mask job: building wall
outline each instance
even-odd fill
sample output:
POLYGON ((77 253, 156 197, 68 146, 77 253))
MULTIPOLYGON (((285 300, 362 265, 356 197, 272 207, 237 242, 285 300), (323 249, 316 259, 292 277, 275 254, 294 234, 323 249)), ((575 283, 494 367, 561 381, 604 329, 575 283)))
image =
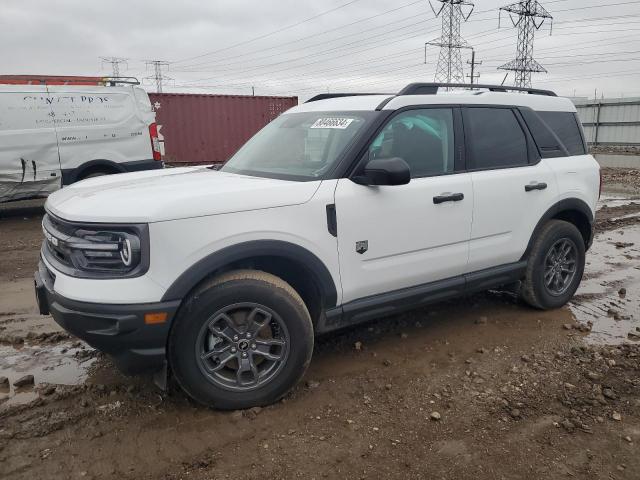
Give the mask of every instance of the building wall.
POLYGON ((577 111, 584 128, 587 142, 591 145, 640 145, 640 98, 630 98, 626 99, 604 99, 597 101, 575 100, 577 111))
POLYGON ((595 153, 595 158, 602 167, 626 168, 640 169, 640 156, 628 154, 627 155, 619 154, 613 154, 595 153))
POLYGON ((230 95, 181 94, 168 93, 150 93, 149 97, 156 112, 156 121, 160 129, 161 138, 164 142, 164 161, 170 163, 222 163, 229 159, 251 136, 280 114, 299 103, 297 97, 236 96, 230 95))

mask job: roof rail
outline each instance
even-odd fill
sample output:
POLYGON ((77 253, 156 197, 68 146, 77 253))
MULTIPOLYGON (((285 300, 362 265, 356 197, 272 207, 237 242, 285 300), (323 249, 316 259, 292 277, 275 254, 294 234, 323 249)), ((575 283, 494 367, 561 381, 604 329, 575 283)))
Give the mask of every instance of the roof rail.
POLYGON ((0 84, 21 85, 64 85, 87 86, 114 86, 120 84, 140 85, 140 82, 134 77, 106 77, 84 76, 52 75, 0 75, 0 84))
MULTIPOLYGON (((323 93, 315 96, 307 100, 305 103, 308 103, 316 101, 334 98, 346 97, 355 96, 359 96, 382 95, 386 95, 383 93, 323 93)), ((388 94, 391 95, 393 94, 388 94)))
POLYGON ((397 94, 398 96, 409 95, 434 95, 438 93, 439 88, 456 88, 479 89, 486 89, 493 92, 506 92, 510 91, 525 92, 529 94, 551 96, 557 96, 555 92, 548 90, 528 88, 499 85, 470 84, 450 83, 411 83, 404 88, 397 94))
POLYGON ((106 85, 113 86, 119 84, 140 85, 140 81, 135 77, 104 77, 102 78, 106 85))

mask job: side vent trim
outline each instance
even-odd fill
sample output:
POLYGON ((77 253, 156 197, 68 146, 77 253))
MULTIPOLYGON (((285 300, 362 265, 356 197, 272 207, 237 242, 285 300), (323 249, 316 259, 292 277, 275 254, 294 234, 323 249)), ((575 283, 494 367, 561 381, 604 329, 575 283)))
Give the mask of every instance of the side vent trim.
POLYGON ((337 237, 337 223, 336 208, 335 204, 326 204, 327 223, 327 227, 329 232, 332 236, 337 237))

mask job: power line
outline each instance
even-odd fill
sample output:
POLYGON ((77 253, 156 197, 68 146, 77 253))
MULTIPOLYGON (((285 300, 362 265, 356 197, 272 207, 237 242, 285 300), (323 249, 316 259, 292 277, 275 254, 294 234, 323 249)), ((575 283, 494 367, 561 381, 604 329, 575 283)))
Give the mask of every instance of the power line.
MULTIPOLYGON (((288 42, 264 49, 261 51, 272 49, 308 38, 309 38, 353 25, 390 12, 413 5, 420 2, 411 2, 401 6, 366 18, 361 20, 327 30, 318 34, 311 35, 294 40, 292 42, 288 42)), ((597 8, 618 5, 636 4, 640 2, 634 1, 636 2, 622 2, 610 4, 606 4, 561 10, 562 12, 567 11, 580 10, 590 8, 597 8)), ((545 2, 548 3, 557 3, 569 0, 557 0, 545 2)), ((262 50, 258 50, 248 53, 242 54, 239 56, 246 55, 251 55, 262 50)), ((481 13, 496 11, 492 9, 476 12, 481 13)), ((486 19, 472 19, 471 22, 479 21, 483 21, 486 19)), ((623 17, 625 16, 617 16, 617 18, 623 17)), ((227 58, 236 58, 234 57, 224 57, 227 58)), ((568 22, 574 22, 573 20, 568 22)), ((195 64, 194 66, 199 64, 195 64)))
MULTIPOLYGON (((311 55, 307 54, 302 56, 290 59, 268 64, 256 66, 247 69, 239 70, 232 69, 226 71, 232 71, 237 74, 245 74, 256 70, 284 64, 289 65, 293 62, 301 60, 307 60, 311 55)), ((357 44, 373 38, 382 36, 385 34, 378 34, 363 39, 327 49, 313 54, 314 57, 322 55, 332 54, 337 51, 342 52, 345 48, 351 45, 357 45, 350 48, 358 48, 357 44)), ((421 28, 393 38, 397 39, 390 42, 388 38, 383 38, 374 42, 375 43, 383 42, 385 46, 409 39, 418 37, 425 34, 421 28)), ((265 74, 270 74, 302 67, 323 62, 327 60, 321 59, 298 65, 285 67, 278 70, 273 70, 265 72, 265 74)), ((378 48, 380 46, 369 44, 369 46, 360 50, 353 52, 349 52, 342 55, 332 55, 331 59, 339 58, 378 48)), ((203 81, 210 80, 218 77, 209 77, 196 80, 194 81, 203 81)))
POLYGON ((261 40, 303 24, 328 14, 349 6, 362 0, 352 0, 340 6, 325 11, 303 20, 268 33, 225 47, 213 51, 179 60, 175 61, 171 63, 180 63, 208 56, 224 51, 254 42, 258 40, 261 40))
MULTIPOLYGON (((248 73, 267 68, 272 67, 275 63, 271 63, 252 67, 251 68, 242 70, 242 73, 248 73)), ((374 37, 381 37, 391 32, 384 33, 364 38, 357 41, 348 43, 347 46, 356 44, 370 39, 374 37)), ((332 52, 343 49, 345 45, 341 45, 330 49, 319 52, 320 54, 324 54, 332 52)), ((294 62, 298 60, 308 58, 308 51, 304 57, 299 57, 294 59, 290 59, 282 62, 278 62, 275 64, 289 63, 294 62)), ((198 79, 194 81, 210 80, 207 78, 203 79, 198 79)), ((291 69, 298 68, 300 66, 295 65, 291 69)), ((401 29, 396 29, 393 31, 400 30, 401 29)), ((232 71, 236 69, 228 69, 232 71)), ((412 36, 407 38, 413 38, 412 36)), ((319 63, 318 61, 313 63, 319 63)), ((409 27, 407 26, 401 28, 409 27)), ((219 69, 217 72, 219 73, 219 69)))
MULTIPOLYGON (((215 66, 219 62, 227 60, 231 60, 251 55, 257 55, 263 52, 286 46, 293 44, 298 44, 302 41, 312 38, 316 39, 320 36, 359 24, 382 16, 386 16, 397 11, 422 2, 424 0, 417 0, 408 3, 353 22, 316 33, 298 38, 272 46, 255 50, 242 54, 227 56, 216 60, 183 66, 182 68, 188 68, 197 67, 205 65, 211 65, 215 66)), ((415 15, 413 15, 399 20, 395 22, 385 23, 385 26, 408 19, 415 19, 415 15)), ((364 32, 360 31, 349 35, 356 35, 364 32)), ((329 41, 334 41, 337 39, 333 39, 329 41)), ((264 59, 264 56, 259 57, 264 59)), ((364 30, 365 31, 371 30, 372 29, 364 30)), ((377 26, 375 28, 381 28, 377 26)))
MULTIPOLYGON (((322 55, 344 50, 347 46, 356 45, 349 48, 358 48, 358 44, 366 40, 370 40, 373 38, 383 36, 398 30, 405 29, 403 27, 352 42, 317 52, 313 55, 322 55)), ((308 52, 305 56, 274 63, 257 66, 243 70, 230 69, 226 70, 237 74, 241 73, 243 74, 280 64, 289 64, 295 61, 309 58, 308 52)), ((271 70, 264 73, 270 75, 278 72, 287 71, 308 66, 314 64, 322 63, 326 60, 320 60, 314 61, 277 70, 271 70)), ((386 46, 420 36, 420 34, 408 36, 401 35, 391 38, 397 38, 397 41, 391 41, 387 38, 382 38, 376 42, 384 42, 383 45, 386 46)), ((349 52, 342 55, 333 55, 331 60, 338 58, 347 57, 351 55, 379 48, 378 45, 369 44, 367 48, 362 49, 355 52, 349 52)), ((193 80, 193 82, 212 80, 214 77, 193 80)), ((490 30, 477 33, 475 36, 481 36, 490 30)), ((338 69, 343 67, 336 67, 328 70, 338 69)), ((418 25, 422 22, 419 22, 410 26, 418 25)), ((355 65, 351 61, 348 66, 355 65)), ((385 58, 393 57, 394 54, 388 56, 385 58)), ((434 33, 438 30, 436 30, 427 33, 434 33)), ((412 30, 409 34, 416 33, 412 30)), ((232 78, 231 81, 238 78, 232 78)), ((323 73, 321 71, 315 73, 323 73)), ((220 72, 223 70, 216 70, 220 72)), ((214 78, 219 78, 219 74, 218 76, 214 78)))
MULTIPOLYGON (((382 40, 375 45, 371 45, 367 48, 359 48, 358 44, 376 37, 381 38, 387 38, 391 32, 385 32, 379 35, 369 36, 354 42, 353 42, 317 52, 316 56, 330 54, 332 55, 331 60, 343 57, 349 57, 375 48, 377 50, 379 45, 383 42, 385 47, 389 45, 416 37, 418 35, 411 35, 414 31, 410 31, 408 34, 391 37, 399 40, 393 41, 382 40), (343 52, 347 47, 350 49, 358 48, 359 50, 340 55, 335 55, 334 52, 338 51, 343 52)), ((297 60, 305 60, 309 57, 309 53, 303 57, 299 57, 292 59, 286 61, 256 66, 241 70, 235 69, 229 69, 226 71, 234 77, 229 79, 231 81, 235 80, 237 75, 254 73, 259 74, 262 72, 267 75, 304 68, 310 65, 325 63, 324 59, 297 64, 297 60), (282 68, 275 70, 271 67, 284 63, 288 64, 286 68, 282 68)), ((209 80, 212 78, 201 78, 190 81, 195 83, 209 80)), ((488 44, 503 41, 500 39, 489 41, 481 44, 488 44)), ((220 78, 221 73, 225 74, 219 69, 218 74, 215 78, 220 78)), ((485 33, 476 37, 488 35, 485 33)), ((400 30, 399 28, 392 31, 400 30)), ((348 63, 349 66, 353 63, 348 63)), ((488 32, 490 34, 494 32, 488 32)))
POLYGON ((425 44, 425 64, 427 60, 426 55, 426 46, 438 46, 440 48, 435 77, 435 82, 454 83, 464 83, 464 73, 461 55, 461 49, 471 49, 470 45, 461 37, 461 24, 462 20, 467 21, 473 10, 474 4, 465 0, 436 0, 442 4, 441 8, 436 12, 430 1, 429 3, 436 17, 441 17, 442 21, 441 34, 439 38, 430 41, 425 44), (463 6, 469 8, 469 11, 465 14, 462 9, 463 6))
MULTIPOLYGON (((341 73, 347 73, 349 74, 356 73, 351 69, 345 72, 345 67, 351 67, 365 65, 401 56, 415 55, 416 49, 411 49, 406 51, 396 52, 383 57, 369 59, 365 59, 361 62, 355 63, 351 62, 346 65, 339 65, 332 68, 328 68, 312 71, 306 71, 305 75, 300 75, 293 77, 289 74, 274 83, 279 83, 289 84, 297 79, 320 75, 337 70, 341 73)), ((598 47, 603 47, 623 43, 628 43, 628 41, 602 43, 601 39, 596 41, 584 42, 578 47, 567 49, 566 47, 541 49, 540 52, 552 52, 561 50, 565 52, 577 49, 583 50, 583 47, 593 43, 598 43, 598 47)), ((481 46, 495 43, 495 40, 477 43, 476 45, 481 46)), ((255 79, 249 79, 244 85, 245 87, 255 83, 255 79)), ((275 72, 269 72, 270 80, 266 83, 273 84, 272 77, 275 72)), ((224 88, 224 84, 212 86, 208 85, 203 86, 208 87, 224 88)), ((402 62, 385 63, 383 66, 397 64, 402 62)), ((474 37, 480 37, 485 32, 479 32, 474 37)), ((352 54, 345 54, 340 57, 350 57, 352 54)), ((305 64, 295 68, 305 67, 309 64, 305 64)), ((291 69, 280 69, 280 71, 288 71, 291 69)), ((365 68, 365 72, 371 69, 365 68)), ((504 39, 497 39, 498 42, 504 39)), ((370 50, 375 47, 365 49, 370 50)), ((227 81, 232 81, 235 79, 230 79, 227 81)), ((326 82, 323 80, 318 83, 326 82)), ((311 62, 316 64, 319 62, 311 62)), ((504 46, 508 45, 505 42, 504 46)))
MULTIPOLYGON (((426 19, 406 25, 384 32, 379 32, 380 27, 375 27, 338 37, 329 41, 324 41, 290 50, 281 51, 276 53, 260 57, 260 60, 275 57, 280 57, 288 53, 302 52, 305 54, 299 58, 308 58, 309 54, 309 49, 318 46, 326 46, 327 43, 331 43, 338 40, 367 32, 375 29, 380 33, 339 46, 340 49, 346 46, 368 41, 368 40, 419 25, 423 24, 430 19, 426 19)), ((229 63, 212 65, 218 72, 225 67, 233 67, 233 65, 244 64, 243 60, 229 63)), ((413 15, 394 22, 388 22, 385 26, 392 25, 408 19, 415 20, 417 16, 413 15)), ((292 60, 284 60, 274 63, 255 66, 257 68, 290 62, 292 60)), ((333 47, 327 51, 333 51, 337 48, 333 47)), ((180 70, 191 72, 196 70, 180 70)), ((225 70, 232 70, 232 68, 225 70)))
MULTIPOLYGON (((358 86, 365 86, 368 84, 366 83, 358 83, 358 86)), ((383 85, 378 82, 376 82, 378 81, 374 82, 374 85, 383 85)), ((314 88, 306 89, 307 90, 313 90, 313 89, 317 90, 317 87, 312 87, 314 88)), ((415 68, 415 65, 411 66, 405 68, 415 68)), ((386 72, 380 72, 383 73, 388 73, 386 72)), ((298 90, 296 91, 300 91, 302 90, 298 90)), ((340 83, 343 84, 345 83, 340 83)), ((398 70, 400 70, 399 68, 398 70)))
POLYGON ((564 77, 551 79, 543 79, 539 82, 552 83, 556 83, 560 81, 565 82, 573 80, 586 80, 598 78, 609 78, 613 76, 619 76, 640 75, 640 69, 635 69, 631 70, 626 70, 602 73, 585 76, 564 77))
MULTIPOLYGON (((255 80, 251 77, 259 76, 268 77, 267 83, 271 83, 272 75, 282 72, 300 71, 304 71, 305 75, 298 75, 298 78, 307 78, 311 75, 321 75, 325 72, 332 71, 339 71, 340 76, 351 75, 355 73, 350 67, 357 65, 362 65, 364 70, 363 72, 366 76, 366 71, 372 71, 377 73, 375 69, 373 70, 366 68, 368 60, 357 63, 350 62, 330 68, 326 68, 311 72, 307 69, 307 65, 337 64, 332 60, 340 58, 352 59, 355 56, 367 51, 378 50, 394 43, 404 42, 408 40, 416 37, 410 25, 406 25, 400 28, 380 34, 366 37, 356 41, 347 43, 346 45, 341 44, 329 49, 324 49, 317 53, 319 55, 332 56, 329 58, 325 58, 310 62, 305 61, 306 59, 315 58, 316 54, 307 52, 306 57, 301 57, 287 60, 283 62, 277 62, 275 69, 273 63, 260 65, 245 69, 230 68, 227 72, 226 76, 238 77, 239 80, 246 80, 251 82, 251 84, 255 84, 255 80), (362 48, 362 44, 375 36, 376 41, 376 45, 370 44, 366 48, 362 48), (394 32, 400 31, 404 29, 402 35, 393 35, 394 32), (283 63, 287 63, 286 68, 276 68, 283 63), (250 74, 249 79, 247 76, 239 77, 245 72, 250 74), (342 54, 345 49, 351 50, 348 53, 342 54), (339 52, 339 55, 335 55, 334 52, 339 52), (389 41, 386 39, 397 40, 395 41, 389 41)), ((566 11, 579 10, 587 8, 597 8, 617 5, 622 4, 638 4, 639 2, 619 2, 615 3, 566 9, 561 11, 566 11)), ((496 50, 501 51, 504 42, 504 38, 497 38, 476 45, 486 45, 499 43, 501 44, 491 48, 491 52, 495 54, 496 50)), ((581 28, 582 32, 568 33, 565 35, 573 35, 579 33, 583 35, 595 34, 599 32, 586 31, 578 25, 571 25, 569 26, 560 28, 569 30, 573 28, 581 28)), ((577 24, 581 21, 588 22, 599 22, 603 19, 595 19, 589 18, 578 20, 569 20, 560 23, 577 24)), ((290 84, 292 79, 290 74, 281 74, 276 76, 284 82, 290 84)), ((575 48, 579 49, 588 43, 597 43, 596 48, 607 45, 601 40, 597 40, 593 42, 581 42, 581 46, 575 48)), ((538 50, 546 52, 557 51, 567 51, 567 47, 557 47, 538 50)), ((328 39, 327 42, 334 42, 340 39, 353 36, 359 33, 341 36, 339 39, 328 39)), ((477 36, 491 36, 495 33, 501 32, 487 32, 477 36)), ((618 15, 610 18, 626 18, 633 15, 618 15)), ((388 24, 398 24, 406 19, 400 19, 388 24)), ((289 43, 285 43, 274 47, 269 47, 273 50, 289 43)), ((385 56, 390 60, 395 58, 395 54, 385 56)), ((626 42, 635 42, 634 37, 630 37, 626 42)), ((374 57, 371 61, 376 61, 382 59, 379 57, 374 57)), ((404 63, 400 62, 387 63, 388 65, 404 63)), ((196 82, 208 79, 197 79, 196 82)), ((315 83, 321 83, 325 80, 321 80, 315 83)), ((316 46, 321 44, 317 43, 311 46, 316 46)), ((229 81, 234 81, 234 78, 230 78, 229 81)), ((557 3, 549 1, 544 3, 557 3)), ((625 43, 624 41, 614 43, 625 43)), ((606 33, 611 33, 607 29, 606 33)), ((565 57, 570 58, 570 56, 565 55, 565 57)))
MULTIPOLYGON (((241 54, 224 57, 215 61, 186 65, 182 68, 186 69, 214 63, 229 59, 235 59, 246 56, 253 55, 266 51, 292 44, 296 44, 303 40, 310 38, 316 38, 321 35, 352 26, 396 11, 422 2, 418 0, 400 6, 347 24, 336 27, 317 33, 298 38, 293 40, 269 47, 264 48, 241 54)), ((486 19, 482 18, 478 18, 474 20, 469 20, 470 22, 485 21, 486 19)), ((553 0, 546 3, 556 3, 570 0, 553 0)), ((485 13, 495 11, 492 9, 484 10, 476 13, 485 13)), ((397 23, 405 19, 416 17, 412 16, 393 22, 387 24, 397 23)), ((362 31, 340 37, 341 38, 362 33, 362 31)), ((586 8, 595 8, 608 5, 605 4, 586 8)), ((334 41, 337 39, 333 39, 329 41, 334 41)), ((241 62, 233 62, 237 64, 241 62)), ((231 47, 226 47, 224 50, 231 47)), ((270 33, 277 33, 277 31, 270 33)), ((310 48, 308 46, 303 48, 310 48)), ((367 29, 366 31, 373 29, 367 29)))

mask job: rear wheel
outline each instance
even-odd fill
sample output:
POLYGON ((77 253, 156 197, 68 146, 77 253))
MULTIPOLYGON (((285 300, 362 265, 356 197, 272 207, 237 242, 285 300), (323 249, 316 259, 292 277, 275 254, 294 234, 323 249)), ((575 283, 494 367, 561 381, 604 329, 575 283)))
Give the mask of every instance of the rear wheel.
POLYGON ((282 397, 302 376, 310 361, 313 348, 313 327, 307 308, 295 290, 280 278, 264 272, 251 270, 238 270, 221 275, 196 290, 186 301, 177 318, 169 339, 169 361, 176 379, 186 393, 200 403, 223 409, 235 409, 270 404, 282 397))
POLYGON ((557 308, 565 304, 573 296, 579 285, 583 274, 585 262, 585 246, 584 241, 579 231, 573 224, 559 220, 551 220, 542 229, 533 245, 527 267, 525 278, 521 290, 521 296, 525 302, 536 308, 545 309, 557 308))

